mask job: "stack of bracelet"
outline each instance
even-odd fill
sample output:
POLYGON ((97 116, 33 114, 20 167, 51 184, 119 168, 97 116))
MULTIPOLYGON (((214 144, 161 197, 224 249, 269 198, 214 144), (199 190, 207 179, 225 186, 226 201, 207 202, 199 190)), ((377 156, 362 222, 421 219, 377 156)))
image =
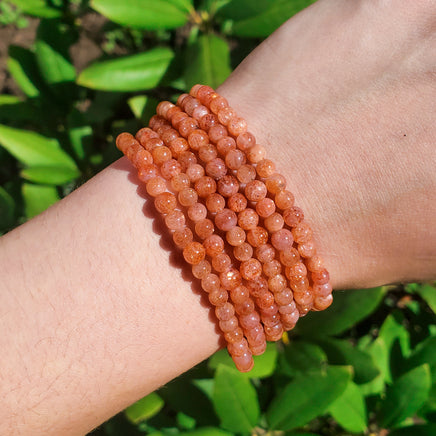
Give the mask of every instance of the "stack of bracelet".
POLYGON ((226 99, 207 86, 195 85, 188 94, 182 94, 175 105, 167 101, 160 103, 147 128, 140 129, 135 137, 125 132, 117 137, 117 146, 137 168, 139 179, 146 184, 147 193, 154 198, 155 207, 162 215, 176 245, 183 250, 183 257, 192 267, 193 275, 198 278, 212 305, 227 343, 229 353, 240 371, 249 371, 253 366, 253 355, 261 355, 265 350, 267 341, 278 341, 284 332, 292 329, 300 318, 312 310, 323 310, 332 303, 332 289, 322 260, 316 253, 311 229, 305 221, 302 210, 294 205, 294 195, 286 189, 286 179, 276 171, 274 163, 265 157, 266 151, 247 130, 247 124, 229 105, 226 99))

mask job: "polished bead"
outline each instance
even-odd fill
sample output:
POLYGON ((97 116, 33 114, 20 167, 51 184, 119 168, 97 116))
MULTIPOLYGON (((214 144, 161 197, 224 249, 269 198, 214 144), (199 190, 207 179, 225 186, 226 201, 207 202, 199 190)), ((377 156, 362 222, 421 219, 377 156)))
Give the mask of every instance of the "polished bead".
POLYGON ((239 316, 240 315, 246 315, 254 311, 255 310, 255 306, 253 300, 248 297, 239 303, 235 304, 235 309, 239 316))
POLYGON ((188 227, 183 227, 182 229, 176 230, 173 234, 173 240, 176 245, 181 248, 183 248, 193 241, 193 234, 190 228, 188 227))
POLYGON ((171 212, 165 217, 165 222, 167 227, 171 230, 176 230, 183 229, 185 226, 185 216, 182 211, 177 210, 175 210, 171 212))
POLYGON ((206 199, 206 206, 209 212, 214 213, 216 213, 224 209, 225 205, 225 199, 220 194, 216 193, 211 193, 206 199))
POLYGON ((230 268, 230 269, 220 274, 220 278, 222 286, 226 289, 230 290, 235 288, 241 284, 242 279, 240 274, 238 270, 234 268, 230 268))
POLYGON ((287 285, 287 282, 286 277, 281 274, 278 274, 274 276, 269 278, 268 283, 269 289, 274 293, 279 292, 285 289, 287 285))
POLYGON ((177 200, 174 194, 168 192, 164 192, 155 197, 154 203, 156 208, 156 209, 159 213, 166 214, 167 214, 176 208, 177 204, 177 200))
POLYGON ((241 263, 240 268, 240 272, 242 277, 247 280, 252 280, 258 277, 262 274, 262 267, 261 263, 256 259, 252 258, 246 261, 242 262, 241 263))
POLYGON ((167 146, 174 140, 178 138, 179 136, 178 131, 172 128, 166 130, 162 133, 161 138, 167 146))
POLYGON ((332 303, 333 302, 333 298, 332 294, 330 294, 324 297, 320 296, 316 296, 314 300, 314 308, 317 310, 324 310, 329 307, 332 303))
POLYGON ((192 116, 194 109, 200 105, 201 105, 200 101, 199 101, 195 98, 191 96, 187 96, 183 101, 182 105, 181 105, 183 110, 190 116, 192 116))
POLYGON ((332 293, 332 287, 330 283, 329 282, 325 282, 327 283, 319 284, 317 283, 313 285, 313 289, 312 290, 315 296, 326 297, 330 294, 332 293))
POLYGON ((330 279, 328 271, 325 269, 322 270, 317 272, 312 272, 311 277, 314 283, 318 285, 323 285, 329 282, 330 279))
POLYGON ((242 285, 239 286, 230 291, 230 295, 232 300, 234 304, 240 304, 250 298, 250 295, 249 290, 246 286, 242 285))
POLYGON ((259 246, 267 243, 268 239, 268 232, 262 227, 257 227, 253 229, 252 229, 247 232, 247 241, 254 247, 259 247, 259 246))
POLYGON ((236 149, 235 150, 231 150, 226 154, 225 158, 225 162, 229 169, 234 170, 236 170, 240 168, 246 162, 246 158, 244 153, 240 150, 236 149))
POLYGON ((184 112, 175 112, 171 117, 171 123, 174 128, 177 129, 180 123, 183 119, 188 118, 188 115, 184 112))
MULTIPOLYGON (((189 92, 193 97, 197 97, 197 94, 200 88, 204 86, 205 85, 197 84, 191 87, 190 92, 189 92)), ((186 96, 190 94, 182 94, 182 96, 186 97, 186 96)), ((178 99, 177 104, 180 104, 179 100, 178 99)), ((180 100, 180 97, 179 98, 180 100)))
POLYGON ((239 327, 229 332, 224 333, 224 337, 227 343, 232 343, 239 342, 243 337, 244 339, 244 334, 243 330, 239 327))
POLYGON ((207 145, 209 143, 209 139, 208 135, 204 130, 198 129, 193 131, 188 135, 188 143, 192 150, 198 150, 203 146, 207 145))
POLYGON ((245 196, 240 193, 236 193, 234 194, 228 198, 227 204, 229 209, 237 213, 241 212, 246 209, 247 205, 247 200, 245 196))
POLYGON ((206 251, 202 244, 194 241, 185 246, 183 250, 183 256, 186 262, 192 265, 194 264, 198 264, 199 262, 205 258, 206 251))
MULTIPOLYGON (((200 197, 204 198, 215 192, 216 192, 217 185, 214 179, 208 176, 203 176, 195 182, 195 189, 200 197)), ((189 167, 188 170, 189 172, 189 167)))
POLYGON ((243 164, 237 171, 237 178, 241 183, 246 184, 250 182, 251 181, 255 180, 256 176, 256 171, 254 167, 252 165, 248 164, 243 164))
POLYGON ((264 219, 264 225, 266 229, 267 229, 269 233, 274 233, 282 229, 284 225, 284 220, 281 214, 274 212, 269 216, 264 219))
POLYGON ((226 239, 228 243, 232 246, 236 246, 240 245, 245 242, 246 236, 246 234, 244 230, 238 226, 236 226, 226 232, 226 239))
POLYGON ((209 219, 205 218, 195 223, 195 232, 200 239, 205 239, 210 236, 214 233, 214 226, 213 222, 209 219))
POLYGON ((166 191, 166 181, 162 177, 158 176, 151 178, 147 181, 146 186, 147 193, 152 196, 155 197, 162 193, 166 191))
MULTIPOLYGON (((206 277, 210 272, 211 274, 211 266, 210 262, 204 259, 196 265, 192 265, 192 273, 194 277, 201 280, 206 277)), ((218 276, 217 275, 218 283, 220 283, 218 276)), ((192 230, 191 233, 192 235, 192 230)))
POLYGON ((153 158, 153 160, 156 164, 160 166, 161 165, 172 158, 172 153, 170 149, 168 147, 164 146, 160 146, 155 148, 154 148, 151 153, 153 158))
POLYGON ((207 215, 207 210, 205 206, 201 203, 196 203, 188 208, 187 213, 189 218, 196 223, 201 221, 205 219, 207 215))
POLYGON ((275 299, 273 293, 266 291, 256 298, 256 302, 260 309, 266 308, 270 306, 275 303, 275 299))
POLYGON ((146 141, 143 145, 147 151, 152 152, 155 148, 164 146, 164 144, 162 140, 158 137, 156 138, 151 138, 146 141))
POLYGON ((135 143, 135 139, 130 133, 124 132, 120 134, 119 134, 116 139, 116 145, 119 150, 125 154, 130 146, 135 143))
POLYGON ((293 277, 303 277, 307 275, 307 269, 305 265, 300 261, 286 268, 286 276, 290 279, 293 277))
POLYGON ((219 124, 218 117, 214 114, 209 113, 200 118, 199 123, 200 128, 203 130, 207 132, 210 128, 219 124))
POLYGON ((268 190, 268 192, 269 192, 274 195, 286 188, 286 179, 280 174, 276 173, 268 177, 265 182, 268 190))
MULTIPOLYGON (((264 244, 258 247, 257 247, 255 251, 256 257, 259 261, 263 263, 267 263, 273 261, 273 260, 275 256, 275 250, 273 246, 269 244, 264 244)), ((276 272, 280 274, 280 271, 276 272)))
MULTIPOLYGON (((278 311, 270 315, 267 315, 262 313, 262 322, 264 325, 265 326, 273 326, 280 322, 281 322, 281 317, 279 311, 277 310, 278 311)), ((275 308, 276 310, 277 306, 275 306, 275 308)))
POLYGON ((234 361, 236 368, 241 372, 248 372, 253 368, 254 364, 254 360, 253 360, 251 352, 247 352, 240 356, 232 356, 233 361, 234 361))
POLYGON ((263 159, 257 163, 256 168, 257 173, 261 178, 265 178, 269 177, 273 174, 275 173, 275 167, 276 169, 274 162, 269 159, 263 159))
POLYGON ((281 229, 271 235, 271 242, 274 247, 278 250, 280 251, 287 250, 291 248, 292 248, 293 242, 293 237, 291 231, 287 229, 281 229))
POLYGON ((226 125, 228 124, 230 120, 236 116, 236 112, 231 108, 230 107, 227 107, 220 109, 217 114, 218 119, 221 124, 226 125))
POLYGON ((233 343, 229 343, 227 346, 227 349, 230 355, 233 357, 241 356, 248 352, 249 352, 248 342, 244 337, 241 341, 233 343))
POLYGON ((228 271, 231 266, 232 262, 229 256, 225 253, 221 252, 216 255, 212 258, 212 266, 217 272, 224 273, 222 272, 228 271))
POLYGON ((224 108, 228 107, 228 102, 224 97, 218 96, 217 98, 213 99, 210 103, 210 109, 213 113, 218 114, 220 110, 224 109, 224 108))
POLYGON ((280 260, 284 266, 291 266, 295 264, 300 261, 300 256, 297 250, 297 249, 293 248, 293 247, 286 250, 280 252, 280 260))
POLYGON ((253 134, 249 132, 246 132, 239 134, 236 139, 236 143, 239 149, 243 150, 243 151, 247 150, 256 144, 256 140, 253 134))
POLYGON ((226 208, 221 211, 217 212, 216 216, 215 217, 215 224, 219 229, 224 231, 228 231, 237 225, 237 218, 236 213, 231 210, 226 208))
POLYGON ((223 125, 219 124, 211 127, 208 132, 209 138, 212 143, 217 144, 218 141, 228 136, 228 131, 223 125))
POLYGON ((141 129, 136 133, 135 137, 141 144, 141 145, 145 147, 146 142, 150 139, 155 138, 159 139, 159 135, 151 129, 147 127, 141 129))
POLYGON ((263 307, 261 310, 262 319, 269 318, 278 314, 278 306, 274 303, 266 307, 263 307))
POLYGON ((288 306, 293 300, 293 294, 291 290, 291 289, 286 287, 279 292, 275 294, 275 299, 276 303, 279 305, 279 309, 280 311, 280 306, 288 306))
MULTIPOLYGON (((208 293, 212 293, 212 292, 220 290, 220 282, 221 284, 219 277, 215 274, 209 272, 204 276, 203 277, 201 281, 201 285, 204 291, 208 293)), ((209 266, 210 268, 210 263, 209 266)))
POLYGON ((251 344, 250 345, 250 350, 254 356, 258 356, 263 354, 266 350, 267 345, 266 340, 266 339, 259 343, 251 344))
MULTIPOLYGON (((130 162, 134 164, 134 161, 140 149, 143 149, 144 150, 140 144, 135 140, 133 138, 134 143, 132 143, 132 145, 127 148, 126 155, 130 162)), ((146 150, 145 150, 146 152, 148 151, 146 150)))
POLYGON ((188 167, 197 163, 197 159, 194 153, 193 153, 189 151, 183 151, 178 155, 177 159, 179 163, 181 166, 183 172, 185 172, 188 167))
POLYGON ((246 151, 246 154, 248 161, 254 164, 259 162, 263 160, 264 159, 266 154, 266 150, 265 147, 259 144, 256 144, 250 148, 246 151))
POLYGON ((265 184, 261 181, 257 180, 254 180, 246 184, 245 191, 245 195, 247 199, 247 200, 257 202, 266 197, 267 191, 265 184))
POLYGON ((154 130, 166 123, 166 120, 162 117, 158 115, 153 115, 149 121, 149 127, 154 130))
POLYGON ((276 205, 279 209, 284 210, 290 208, 294 205, 294 196, 290 191, 286 190, 283 189, 276 193, 274 198, 276 205))
POLYGON ((198 128, 198 124, 196 120, 192 117, 188 117, 180 121, 178 128, 180 135, 184 137, 185 138, 187 138, 191 132, 198 128))
POLYGON ((304 221, 298 224, 292 229, 292 233, 295 241, 299 244, 305 243, 311 239, 313 234, 312 230, 309 225, 309 224, 304 221))
POLYGON ((157 177, 158 175, 158 168, 153 164, 147 164, 138 169, 138 176, 139 180, 145 183, 146 183, 153 178, 157 177))
POLYGON ((296 299, 295 294, 295 293, 299 292, 299 293, 307 291, 309 288, 309 282, 307 277, 300 276, 296 277, 294 276, 289 278, 289 283, 294 293, 294 299, 296 299))
POLYGON ((189 166, 186 170, 186 174, 189 178, 191 182, 198 182, 204 175, 205 174, 204 167, 198 164, 194 164, 189 166))
POLYGON ((316 248, 314 242, 311 240, 309 240, 302 244, 299 244, 297 249, 301 257, 305 258, 309 258, 314 256, 316 253, 316 248))
POLYGON ((220 320, 224 320, 222 321, 228 320, 234 316, 235 312, 234 306, 231 303, 227 302, 223 305, 215 308, 215 314, 219 321, 220 320))
POLYGON ((248 208, 246 208, 238 214, 238 225, 245 230, 251 230, 256 228, 258 224, 259 220, 259 217, 255 210, 248 208))
POLYGON ((223 196, 225 197, 229 197, 233 195, 238 192, 239 188, 239 184, 237 179, 234 176, 230 175, 225 175, 225 176, 221 178, 218 182, 217 188, 219 193, 223 196))
POLYGON ((213 93, 215 93, 214 89, 206 85, 202 85, 195 88, 191 88, 191 92, 194 93, 195 97, 203 104, 205 104, 205 100, 207 96, 213 93))
POLYGON ((250 345, 254 344, 258 344, 266 341, 265 335, 264 333, 264 329, 261 323, 259 321, 258 323, 253 325, 251 328, 246 330, 245 333, 247 340, 250 345))
POLYGON ((306 260, 306 264, 308 269, 312 272, 318 272, 324 270, 325 268, 323 259, 320 257, 316 255, 307 259, 306 260))
POLYGON ((189 150, 189 146, 187 140, 181 137, 179 137, 169 142, 169 147, 173 155, 178 157, 180 154, 189 150))
POLYGON ((215 158, 209 161, 208 161, 205 168, 206 172, 207 175, 215 179, 216 180, 218 180, 222 178, 226 175, 227 171, 227 167, 224 161, 220 158, 215 158))
POLYGON ((263 271, 266 276, 270 278, 275 276, 281 273, 282 266, 280 262, 276 259, 272 259, 271 261, 264 263, 263 267, 263 271))
POLYGON ((281 305, 279 307, 279 311, 280 315, 285 315, 293 313, 295 309, 295 305, 288 303, 289 304, 281 305))
POLYGON ((238 320, 235 316, 232 316, 230 319, 226 320, 219 321, 219 326, 222 331, 225 332, 231 331, 236 329, 238 326, 239 325, 238 320))
POLYGON ((233 254, 236 259, 240 261, 244 261, 247 260, 252 257, 253 253, 253 248, 251 245, 246 242, 245 242, 240 245, 234 247, 233 250, 233 254))
POLYGON ((266 292, 268 292, 268 284, 266 279, 262 277, 258 277, 258 278, 247 283, 247 287, 249 288, 250 292, 251 295, 256 298, 260 297, 260 296, 266 292))
POLYGON ((241 134, 245 133, 247 130, 247 125, 246 121, 242 117, 234 116, 229 121, 227 125, 227 127, 231 135, 236 137, 241 134))
POLYGON ((171 187, 177 192, 189 187, 190 183, 190 180, 188 176, 184 173, 179 173, 172 178, 170 182, 171 183, 171 187))
POLYGON ((198 155, 200 160, 206 163, 216 158, 217 154, 217 152, 216 147, 212 144, 207 144, 203 146, 198 150, 198 155))
POLYGON ((209 300, 212 305, 217 306, 221 306, 225 304, 228 300, 228 294, 227 290, 221 287, 220 289, 214 290, 209 293, 209 300))
POLYGON ((227 154, 236 149, 236 144, 235 140, 231 137, 230 136, 226 136, 224 137, 219 139, 216 144, 217 149, 218 153, 222 155, 223 156, 227 156, 227 154))
POLYGON ((178 114, 182 113, 186 116, 188 115, 181 111, 181 108, 177 106, 173 106, 168 109, 166 115, 166 120, 171 121, 172 121, 175 115, 178 114))
POLYGON ((273 200, 269 198, 264 198, 260 200, 259 200, 256 205, 256 211, 260 217, 265 218, 266 218, 272 215, 275 211, 275 204, 273 200))
POLYGON ((293 292, 294 300, 295 301, 297 305, 305 307, 312 307, 313 303, 313 299, 314 297, 312 293, 308 290, 304 290, 306 291, 299 292, 295 291, 293 292))
POLYGON ((138 151, 134 157, 132 162, 137 169, 138 167, 138 169, 147 164, 152 164, 153 162, 153 158, 150 152, 149 152, 140 146, 138 151))
POLYGON ((284 210, 283 214, 283 218, 284 218, 286 224, 291 227, 294 227, 302 221, 303 221, 304 217, 303 211, 298 207, 294 206, 284 210))
POLYGON ((278 323, 272 326, 267 326, 265 327, 265 331, 266 339, 270 341, 276 341, 280 340, 282 336, 284 331, 283 327, 281 323, 278 323))
POLYGON ((224 242, 222 238, 218 235, 212 234, 203 241, 203 246, 205 247, 207 255, 212 257, 216 256, 224 250, 224 242))
POLYGON ((191 116, 197 120, 200 120, 206 115, 210 112, 209 111, 207 107, 203 105, 198 105, 194 110, 191 116))
POLYGON ((162 175, 165 179, 169 180, 176 175, 180 173, 181 173, 181 166, 176 159, 169 159, 162 164, 160 169, 162 175))
MULTIPOLYGON (((184 99, 188 97, 190 95, 186 93, 184 93, 180 95, 177 100, 177 105, 182 107, 184 99)), ((194 88, 197 89, 203 85, 194 85, 191 89, 190 94, 195 97, 196 96, 196 92, 194 95, 193 90, 194 88)))
POLYGON ((288 314, 281 314, 281 318, 282 324, 285 330, 287 331, 292 330, 295 326, 300 317, 299 312, 296 308, 294 311, 288 314))
POLYGON ((191 206, 196 203, 198 199, 198 195, 196 191, 194 189, 190 188, 186 188, 178 192, 178 199, 181 205, 187 207, 191 206))
POLYGON ((260 321, 260 317, 256 310, 245 315, 241 315, 239 318, 240 323, 243 329, 250 329, 256 326, 260 321))

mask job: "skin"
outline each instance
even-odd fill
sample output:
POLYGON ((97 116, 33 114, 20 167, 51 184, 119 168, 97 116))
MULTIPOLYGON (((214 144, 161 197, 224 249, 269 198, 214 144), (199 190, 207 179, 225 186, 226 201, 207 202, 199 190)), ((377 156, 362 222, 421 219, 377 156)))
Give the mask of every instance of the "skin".
MULTIPOLYGON (((436 195, 434 102, 436 95, 436 7, 429 1, 413 2, 322 0, 289 21, 259 47, 240 66, 219 90, 246 120, 259 142, 267 145, 269 157, 276 162, 313 227, 320 252, 329 268, 334 288, 367 287, 394 282, 432 279, 436 270, 436 195)), ((126 158, 120 159, 53 207, 0 239, 0 263, 3 272, 0 287, 0 398, 0 435, 81 435, 212 354, 222 345, 212 310, 171 245, 171 241, 126 158)))

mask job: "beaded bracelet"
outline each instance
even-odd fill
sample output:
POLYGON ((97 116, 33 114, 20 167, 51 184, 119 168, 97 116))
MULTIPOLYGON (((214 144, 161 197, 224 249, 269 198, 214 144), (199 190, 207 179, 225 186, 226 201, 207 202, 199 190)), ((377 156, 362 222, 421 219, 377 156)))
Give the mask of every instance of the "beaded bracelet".
POLYGON ((186 262, 191 265, 193 276, 200 280, 202 289, 207 293, 226 341, 228 351, 238 369, 244 372, 250 371, 254 365, 253 356, 262 354, 266 348, 266 341, 278 341, 284 332, 294 328, 299 318, 306 315, 310 310, 323 310, 332 304, 332 288, 322 259, 317 255, 311 228, 304 219, 303 211, 294 204, 294 196, 286 187, 286 179, 277 172, 274 163, 266 157, 266 150, 247 129, 247 123, 229 106, 228 101, 206 85, 195 85, 188 94, 182 94, 175 105, 167 100, 158 104, 156 115, 151 118, 148 127, 140 129, 134 137, 128 133, 121 133, 115 143, 137 169, 139 179, 146 184, 147 193, 153 197, 156 210, 162 214, 176 246, 181 249, 186 262))

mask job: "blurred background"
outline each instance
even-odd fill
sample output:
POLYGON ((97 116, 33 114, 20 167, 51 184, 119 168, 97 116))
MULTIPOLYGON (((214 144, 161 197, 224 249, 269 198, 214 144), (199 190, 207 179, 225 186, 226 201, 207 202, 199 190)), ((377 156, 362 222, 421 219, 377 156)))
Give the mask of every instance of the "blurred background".
MULTIPOLYGON (((197 82, 217 87, 251 50, 285 21, 314 1, 301 0, 0 0, 0 236, 44 210, 121 156, 114 144, 115 136, 122 131, 134 132, 147 123, 161 99, 173 99, 197 82)), ((256 358, 255 369, 248 374, 238 374, 225 350, 221 351, 189 372, 133 405, 94 431, 95 435, 211 436, 246 435, 345 435, 352 434, 404 436, 436 435, 436 289, 433 283, 390 286, 336 293, 334 305, 325 312, 311 314, 277 344, 270 344, 265 354, 256 358)))

